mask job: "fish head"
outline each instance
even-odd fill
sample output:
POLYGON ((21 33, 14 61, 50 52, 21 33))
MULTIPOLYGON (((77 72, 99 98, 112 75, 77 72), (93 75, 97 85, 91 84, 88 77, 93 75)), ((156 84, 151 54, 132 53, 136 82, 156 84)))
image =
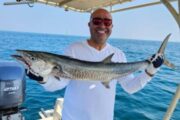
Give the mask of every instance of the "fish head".
MULTIPOLYGON (((40 76, 44 78, 46 77, 50 74, 53 68, 54 67, 52 63, 48 62, 44 59, 43 58, 43 57, 42 53, 37 51, 21 50, 16 50, 18 54, 19 55, 12 55, 13 59, 14 58, 22 63, 23 63, 23 64, 27 70, 28 70, 33 74, 37 76, 40 76)), ((45 79, 42 79, 44 80, 40 82, 44 83, 46 82, 45 79)))

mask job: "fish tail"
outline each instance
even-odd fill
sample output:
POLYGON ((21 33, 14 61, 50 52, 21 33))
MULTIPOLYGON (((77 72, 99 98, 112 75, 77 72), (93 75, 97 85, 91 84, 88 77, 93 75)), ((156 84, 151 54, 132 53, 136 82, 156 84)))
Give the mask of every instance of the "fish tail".
MULTIPOLYGON (((167 45, 169 39, 171 35, 172 34, 168 34, 164 40, 163 41, 157 53, 158 54, 165 56, 164 55, 165 49, 167 45)), ((165 58, 164 59, 164 63, 163 64, 169 67, 174 69, 175 67, 175 65, 170 62, 165 58)))

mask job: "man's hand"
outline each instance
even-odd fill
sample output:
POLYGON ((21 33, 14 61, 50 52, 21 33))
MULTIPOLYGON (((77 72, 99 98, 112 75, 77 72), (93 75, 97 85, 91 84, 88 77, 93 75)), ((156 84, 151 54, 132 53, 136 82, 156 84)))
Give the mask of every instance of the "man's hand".
POLYGON ((29 78, 39 82, 43 81, 43 77, 42 76, 38 76, 29 71, 30 70, 25 69, 26 74, 29 78))
POLYGON ((160 66, 164 63, 164 56, 160 54, 154 54, 149 60, 151 63, 147 69, 144 71, 151 77, 158 71, 160 66))

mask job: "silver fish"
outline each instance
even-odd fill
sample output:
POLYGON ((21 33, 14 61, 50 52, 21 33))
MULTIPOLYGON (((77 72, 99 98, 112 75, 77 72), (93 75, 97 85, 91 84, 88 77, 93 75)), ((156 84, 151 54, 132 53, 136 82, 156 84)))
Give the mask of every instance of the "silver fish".
MULTIPOLYGON (((46 79, 49 75, 53 75, 56 78, 60 80, 60 78, 67 78, 73 80, 82 80, 87 81, 85 80, 96 81, 101 81, 103 85, 107 88, 109 88, 109 83, 111 80, 125 76, 137 71, 146 69, 151 63, 151 61, 147 59, 147 60, 140 61, 136 62, 118 63, 112 63, 111 60, 114 54, 109 55, 109 56, 102 61, 100 62, 93 62, 80 60, 61 55, 59 55, 51 53, 39 51, 21 50, 15 50, 20 54, 16 55, 12 55, 12 56, 25 65, 30 72, 37 76, 41 76, 45 79, 40 83, 44 83, 48 80, 46 79)), ((164 51, 168 40, 170 36, 170 33, 164 40, 159 49, 157 53, 160 54, 164 55, 164 51)), ((175 66, 166 60, 165 60, 164 64, 165 64, 171 68, 175 66)))

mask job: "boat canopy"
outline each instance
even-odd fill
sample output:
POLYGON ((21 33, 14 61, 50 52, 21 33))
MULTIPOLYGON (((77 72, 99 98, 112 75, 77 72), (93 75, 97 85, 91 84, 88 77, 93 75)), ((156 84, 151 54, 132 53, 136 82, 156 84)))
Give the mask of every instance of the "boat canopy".
MULTIPOLYGON (((95 9, 102 7, 107 7, 111 8, 109 10, 111 13, 123 11, 131 9, 134 9, 149 6, 155 5, 163 3, 171 13, 176 21, 179 27, 180 27, 180 13, 179 14, 178 11, 180 12, 180 5, 180 0, 146 0, 142 1, 138 0, 25 0, 28 1, 42 3, 49 5, 51 5, 63 8, 65 9, 65 11, 71 10, 81 12, 91 12, 95 9), (131 6, 130 5, 123 8, 117 9, 119 8, 113 9, 112 8, 113 6, 123 4, 129 2, 133 3, 138 2, 140 2, 137 5, 131 6), (176 2, 174 1, 179 1, 177 2, 179 9, 179 10, 177 11, 175 9, 170 3, 171 2, 176 2)), ((24 1, 22 0, 17 0, 20 1, 24 1)))
POLYGON ((52 5, 65 8, 65 10, 71 10, 81 12, 90 12, 94 9, 101 7, 107 7, 115 5, 120 4, 127 2, 136 1, 134 0, 36 0, 36 2, 44 3, 45 4, 52 5))
POLYGON ((140 0, 139 1, 137 0, 15 0, 18 2, 12 3, 13 2, 8 3, 4 3, 4 5, 8 5, 23 4, 27 4, 31 7, 30 3, 43 3, 43 4, 55 6, 60 7, 65 9, 65 11, 71 10, 79 12, 91 12, 96 9, 101 7, 105 8, 109 7, 110 8, 109 10, 111 13, 125 11, 127 10, 139 8, 149 6, 155 5, 163 3, 170 12, 176 21, 180 29, 180 0, 145 0, 140 2, 140 0), (136 3, 134 2, 139 2, 138 5, 131 6, 127 6, 123 8, 117 9, 119 8, 113 9, 111 8, 115 6, 115 5, 119 5, 127 2, 131 2, 136 3), (174 2, 176 1, 178 5, 178 10, 176 11, 174 7, 170 4, 170 2, 174 2))
MULTIPOLYGON (((66 11, 71 10, 79 12, 91 12, 96 9, 99 8, 109 8, 108 10, 112 13, 116 12, 125 11, 130 9, 134 9, 149 6, 151 6, 163 3, 164 4, 166 4, 166 8, 168 5, 168 9, 170 5, 171 7, 170 2, 180 1, 178 0, 142 0, 14 0, 17 2, 5 2, 4 5, 11 5, 24 4, 28 4, 31 8, 33 5, 33 3, 42 3, 44 4, 58 7, 66 9, 64 10, 66 11), (122 4, 124 5, 126 3, 127 3, 126 5, 127 6, 122 8, 121 3, 122 4), (137 5, 132 5, 135 3, 137 5), (119 7, 114 7, 114 6, 118 6, 119 7), (119 8, 120 6, 121 8, 119 8)), ((180 2, 178 2, 178 6, 180 6, 180 2)), ((175 12, 174 14, 176 14, 175 12)))
MULTIPOLYGON (((150 6, 158 4, 160 4, 163 2, 160 0, 151 0, 145 1, 147 0, 142 1, 137 5, 133 6, 129 5, 129 6, 124 8, 118 9, 113 10, 112 7, 113 6, 122 4, 126 3, 135 2, 140 2, 137 0, 29 0, 27 1, 31 1, 45 4, 54 6, 61 7, 65 9, 65 11, 71 10, 79 12, 91 12, 95 9, 102 7, 110 7, 109 11, 112 12, 117 12, 126 10, 131 9, 143 7, 150 6)), ((168 0, 166 1, 173 2, 178 0, 168 0)))

